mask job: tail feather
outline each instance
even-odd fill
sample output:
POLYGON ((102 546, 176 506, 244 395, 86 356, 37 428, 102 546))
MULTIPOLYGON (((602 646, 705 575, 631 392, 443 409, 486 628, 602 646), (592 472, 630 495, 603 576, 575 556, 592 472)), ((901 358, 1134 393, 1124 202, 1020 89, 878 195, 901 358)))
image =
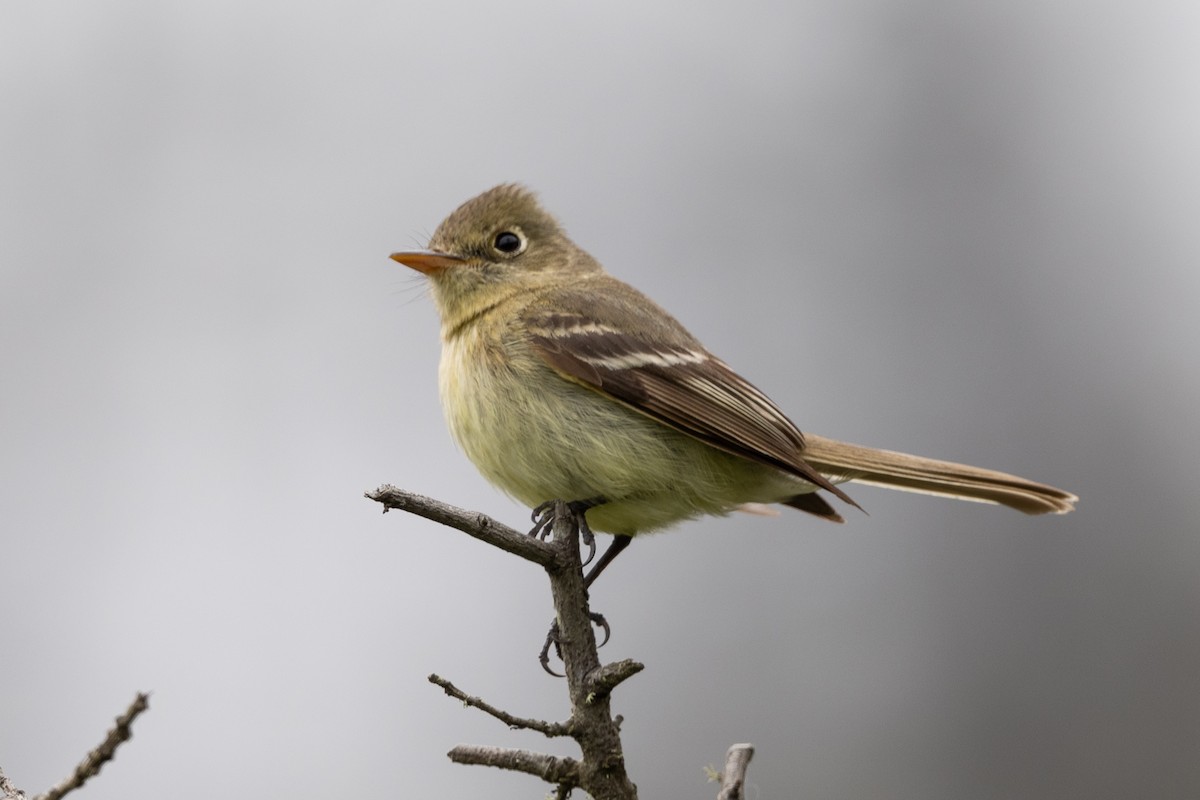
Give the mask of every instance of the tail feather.
POLYGON ((1077 497, 1069 492, 1001 472, 895 452, 854 445, 806 433, 803 458, 819 472, 835 482, 850 481, 907 491, 1003 505, 1030 514, 1055 513, 1062 514, 1073 510, 1077 497))

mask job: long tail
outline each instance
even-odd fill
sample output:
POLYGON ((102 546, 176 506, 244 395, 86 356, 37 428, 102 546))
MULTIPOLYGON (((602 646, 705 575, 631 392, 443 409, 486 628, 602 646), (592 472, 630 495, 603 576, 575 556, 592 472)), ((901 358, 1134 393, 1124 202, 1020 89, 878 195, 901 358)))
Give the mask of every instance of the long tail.
POLYGON ((900 490, 1003 505, 1030 514, 1055 513, 1062 514, 1073 510, 1077 497, 1069 492, 1001 472, 890 451, 859 446, 805 433, 804 460, 835 482, 848 480, 900 490))

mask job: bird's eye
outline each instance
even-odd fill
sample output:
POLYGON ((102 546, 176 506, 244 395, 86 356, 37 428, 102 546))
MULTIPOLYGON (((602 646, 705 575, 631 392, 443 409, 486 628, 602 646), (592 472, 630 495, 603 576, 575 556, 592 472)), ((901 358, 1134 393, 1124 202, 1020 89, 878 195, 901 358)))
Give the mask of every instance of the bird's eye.
POLYGON ((508 255, 516 255, 523 252, 526 246, 526 241, 523 236, 516 232, 506 230, 496 234, 493 243, 494 248, 501 253, 508 255))

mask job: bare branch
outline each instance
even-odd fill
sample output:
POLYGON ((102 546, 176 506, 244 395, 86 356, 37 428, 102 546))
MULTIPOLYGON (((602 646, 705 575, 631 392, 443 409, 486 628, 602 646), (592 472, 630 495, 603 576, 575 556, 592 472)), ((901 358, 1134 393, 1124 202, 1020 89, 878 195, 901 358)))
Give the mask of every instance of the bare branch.
POLYGON ((141 714, 148 709, 148 694, 139 693, 124 714, 116 718, 116 724, 108 732, 103 742, 89 753, 77 767, 71 776, 46 792, 36 796, 33 800, 58 800, 71 791, 80 787, 89 779, 99 773, 102 766, 113 758, 118 747, 132 737, 131 723, 141 714))
POLYGON ((457 747, 449 756, 458 763, 484 764, 534 774, 557 785, 558 797, 565 797, 576 785, 597 800, 636 800, 636 786, 628 779, 619 734, 619 718, 614 721, 609 704, 612 689, 644 667, 629 660, 601 667, 598 652, 580 556, 578 519, 565 502, 555 500, 552 512, 551 541, 519 533, 483 516, 387 485, 365 495, 389 508, 399 508, 447 525, 500 548, 542 565, 550 578, 558 631, 558 643, 565 670, 573 715, 565 724, 517 717, 475 697, 468 696, 440 677, 430 675, 430 681, 442 687, 447 693, 513 727, 535 730, 549 736, 569 735, 579 744, 583 757, 578 760, 557 758, 527 751, 488 747, 457 747))
POLYGON ((427 680, 443 688, 446 694, 459 700, 465 705, 476 708, 495 718, 514 729, 527 729, 537 731, 549 737, 558 737, 571 735, 571 731, 568 725, 538 720, 517 717, 508 713, 489 704, 478 697, 467 695, 456 687, 449 681, 435 674, 431 674, 427 680))
POLYGON ((558 554, 557 564, 547 567, 560 635, 560 644, 572 709, 571 725, 582 752, 580 767, 580 786, 596 800, 632 800, 637 797, 636 786, 628 779, 618 728, 612 717, 609 693, 595 692, 589 677, 600 673, 600 664, 579 551, 579 533, 574 515, 564 502, 559 501, 555 504, 552 545, 558 554))
POLYGON ((717 796, 717 800, 745 800, 745 784, 746 772, 754 752, 753 744, 741 743, 732 745, 727 753, 721 789, 717 796))
POLYGON ((545 567, 551 566, 554 562, 554 549, 548 544, 511 528, 485 515, 465 510, 422 495, 406 491, 390 485, 384 485, 372 492, 368 492, 363 496, 382 504, 385 512, 394 509, 403 510, 456 529, 505 551, 545 567))
POLYGON ((548 782, 561 785, 576 786, 579 780, 579 763, 573 759, 565 757, 557 757, 523 750, 488 746, 458 745, 447 754, 454 763, 490 766, 521 772, 537 776, 548 782))
POLYGON ((644 665, 630 659, 626 659, 601 666, 592 674, 588 678, 593 695, 606 695, 621 683, 644 669, 644 665))

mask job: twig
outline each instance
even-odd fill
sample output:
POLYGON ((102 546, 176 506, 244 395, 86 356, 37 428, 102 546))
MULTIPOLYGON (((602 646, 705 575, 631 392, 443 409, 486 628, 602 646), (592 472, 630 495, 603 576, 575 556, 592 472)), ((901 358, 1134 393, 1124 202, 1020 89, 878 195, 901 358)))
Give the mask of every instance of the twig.
POLYGON ((108 732, 103 742, 89 753, 77 767, 71 776, 47 791, 35 797, 34 800, 59 800, 69 792, 82 786, 89 779, 99 773, 102 766, 113 758, 118 747, 132 737, 131 723, 141 714, 148 709, 148 694, 139 693, 124 714, 116 718, 116 724, 108 732))
POLYGON ((440 686, 448 695, 461 701, 464 705, 476 708, 495 718, 514 729, 527 729, 536 731, 550 737, 570 736, 572 732, 566 724, 517 717, 489 704, 478 697, 466 695, 449 681, 435 674, 431 674, 428 678, 430 682, 440 686))
POLYGON ((447 754, 454 763, 490 766, 535 775, 548 782, 562 785, 575 786, 579 785, 579 762, 568 757, 558 757, 521 750, 488 746, 466 745, 458 745, 447 754))
POLYGON ((549 544, 513 529, 483 514, 468 511, 416 493, 406 491, 390 485, 383 485, 374 491, 365 493, 364 496, 382 504, 385 512, 394 509, 404 510, 461 531, 473 537, 520 557, 548 568, 554 563, 555 551, 549 544))
POLYGON ((746 772, 754 752, 753 744, 741 743, 732 745, 727 753, 721 789, 717 796, 717 800, 744 800, 745 796, 744 792, 746 772))
POLYGON ((644 665, 629 658, 621 661, 603 665, 588 677, 591 692, 595 695, 608 694, 621 683, 644 669, 644 665))

